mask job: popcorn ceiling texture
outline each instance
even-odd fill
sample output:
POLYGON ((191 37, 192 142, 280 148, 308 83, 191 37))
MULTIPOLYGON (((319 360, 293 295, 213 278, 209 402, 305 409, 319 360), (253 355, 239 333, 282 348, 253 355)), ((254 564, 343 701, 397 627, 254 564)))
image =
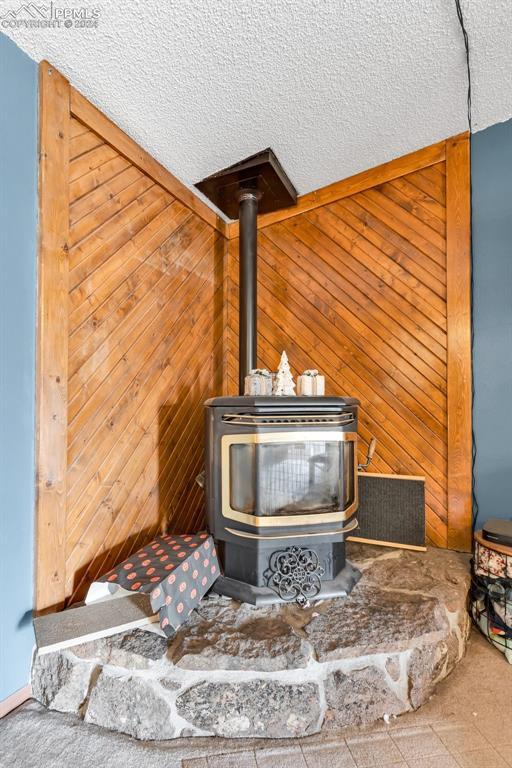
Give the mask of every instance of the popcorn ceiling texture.
MULTIPOLYGON (((216 0, 204 3, 196 0, 127 0, 95 3, 102 13, 98 29, 2 29, 36 60, 47 58, 83 93, 173 173, 190 185, 207 175, 271 145, 301 194, 467 129, 465 58, 454 0, 216 0)), ((462 0, 472 49, 474 131, 512 116, 512 81, 509 75, 512 62, 512 2, 508 0, 462 0)), ((64 0, 57 5, 89 5, 64 0)))

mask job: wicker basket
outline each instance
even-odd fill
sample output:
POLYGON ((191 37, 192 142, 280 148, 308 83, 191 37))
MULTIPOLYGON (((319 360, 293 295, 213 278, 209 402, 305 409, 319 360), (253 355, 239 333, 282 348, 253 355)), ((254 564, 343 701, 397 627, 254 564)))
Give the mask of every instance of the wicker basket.
POLYGON ((503 652, 508 662, 512 664, 512 548, 490 542, 483 538, 481 530, 475 534, 472 567, 472 584, 470 594, 470 610, 474 623, 493 645, 503 652))

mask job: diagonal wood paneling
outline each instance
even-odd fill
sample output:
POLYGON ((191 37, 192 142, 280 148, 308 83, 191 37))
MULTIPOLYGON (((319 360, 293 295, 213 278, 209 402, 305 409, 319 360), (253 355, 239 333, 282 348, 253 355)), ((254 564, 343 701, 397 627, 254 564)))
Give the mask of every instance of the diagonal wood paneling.
POLYGON ((196 530, 203 525, 203 493, 194 481, 203 464, 203 401, 222 392, 226 342, 226 226, 218 215, 74 89, 48 62, 41 62, 41 216, 40 251, 38 411, 39 417, 37 610, 50 610, 82 596, 89 582, 163 529, 178 531, 196 530))
POLYGON ((203 498, 194 480, 203 462, 203 400, 221 391, 223 360, 223 279, 225 239, 211 226, 79 120, 70 119, 69 196, 69 294, 66 537, 66 596, 79 597, 88 583, 163 528, 186 531, 196 529, 202 522, 203 498))
MULTIPOLYGON (((325 372, 329 392, 353 395, 361 399, 361 458, 372 435, 379 439, 374 470, 426 476, 427 534, 430 541, 440 546, 447 546, 447 356, 446 173, 444 161, 264 227, 258 233, 259 364, 275 370, 282 349, 288 350, 295 373, 314 366, 325 372)), ((238 239, 230 240, 229 327, 226 340, 228 385, 234 393, 237 388, 238 239)))
MULTIPOLYGON (((202 490, 193 482, 203 463, 203 401, 212 394, 237 391, 237 240, 231 240, 227 259, 225 235, 237 231, 236 223, 227 227, 210 209, 75 90, 48 62, 41 62, 41 152, 38 411, 37 610, 46 610, 82 595, 88 583, 165 526, 174 531, 195 530, 203 523, 202 490)), ((326 373, 329 391, 359 395, 362 402, 361 425, 362 451, 373 434, 380 440, 374 468, 384 472, 424 474, 427 480, 428 536, 436 545, 469 548, 471 507, 469 287, 469 151, 467 137, 461 135, 301 197, 296 208, 259 217, 259 363, 275 369, 282 349, 288 349, 296 372, 315 365, 326 373)))

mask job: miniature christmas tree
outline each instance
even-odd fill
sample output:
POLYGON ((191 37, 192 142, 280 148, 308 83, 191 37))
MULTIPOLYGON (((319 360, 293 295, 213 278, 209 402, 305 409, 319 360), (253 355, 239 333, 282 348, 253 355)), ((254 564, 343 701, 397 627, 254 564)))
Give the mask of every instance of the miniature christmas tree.
POLYGON ((273 394, 279 396, 295 396, 295 384, 291 372, 287 356, 285 351, 283 351, 277 373, 275 377, 273 394))

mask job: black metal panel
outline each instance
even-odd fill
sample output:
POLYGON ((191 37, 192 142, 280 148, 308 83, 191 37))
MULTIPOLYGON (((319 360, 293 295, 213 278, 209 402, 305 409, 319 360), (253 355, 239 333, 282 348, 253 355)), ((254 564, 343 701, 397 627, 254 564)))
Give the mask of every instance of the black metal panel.
POLYGON ((271 149, 267 149, 216 173, 199 182, 195 186, 204 194, 224 213, 231 219, 239 218, 238 199, 238 193, 241 188, 250 187, 258 190, 261 195, 259 213, 266 213, 297 204, 297 192, 271 149))
MULTIPOLYGON (((223 415, 232 412, 240 412, 242 401, 251 412, 265 413, 287 401, 287 415, 302 414, 302 406, 308 406, 308 414, 315 405, 318 413, 337 412, 346 414, 351 418, 347 424, 336 427, 337 432, 357 432, 358 401, 353 398, 319 398, 298 397, 292 398, 240 397, 238 398, 212 398, 205 402, 205 489, 207 518, 209 529, 217 540, 236 541, 236 537, 225 529, 236 528, 242 531, 255 533, 254 529, 242 523, 225 520, 221 510, 222 489, 221 485, 222 463, 221 445, 223 435, 246 434, 252 432, 268 434, 274 432, 297 432, 297 427, 293 424, 276 427, 271 424, 266 424, 250 427, 223 421, 223 415), (221 407, 222 401, 234 404, 221 407)), ((317 524, 312 514, 312 524, 288 526, 286 532, 291 538, 294 534, 298 536, 308 531, 321 532, 341 526, 330 523, 317 524)), ((334 428, 328 424, 313 424, 300 430, 331 433, 334 428)), ((270 535, 276 532, 272 526, 259 526, 257 532, 263 535, 270 535)), ((341 533, 341 537, 333 536, 332 541, 345 537, 341 533)))
POLYGON ((332 411, 336 410, 344 411, 349 407, 359 406, 360 400, 350 397, 328 396, 309 397, 303 396, 278 396, 221 396, 208 399, 204 402, 205 406, 212 408, 220 408, 228 410, 253 410, 260 411, 265 409, 281 410, 285 408, 291 412, 301 413, 305 409, 313 412, 332 411))
POLYGON ((382 542, 387 542, 409 546, 425 546, 425 484, 423 478, 393 477, 359 473, 359 501, 358 516, 359 528, 353 534, 361 538, 382 542))
MULTIPOLYGON (((243 581, 252 585, 260 587, 268 586, 269 576, 267 572, 270 559, 274 552, 284 549, 293 545, 288 541, 281 543, 275 540, 268 542, 261 541, 240 543, 221 543, 219 550, 224 569, 224 576, 243 581)), ((345 542, 326 542, 320 543, 311 538, 308 543, 295 544, 294 546, 312 548, 318 556, 326 580, 331 580, 335 578, 345 565, 345 542)))
POLYGON ((482 537, 492 543, 512 548, 512 520, 504 520, 495 518, 491 518, 484 523, 482 529, 482 537))
MULTIPOLYGON (((284 602, 275 590, 268 587, 256 587, 246 582, 220 575, 213 586, 212 591, 221 595, 225 595, 241 602, 246 602, 258 606, 266 606, 284 602)), ((330 580, 322 579, 320 593, 313 599, 317 600, 330 599, 337 597, 345 597, 350 593, 361 577, 361 572, 346 561, 345 565, 334 579, 330 580)))

